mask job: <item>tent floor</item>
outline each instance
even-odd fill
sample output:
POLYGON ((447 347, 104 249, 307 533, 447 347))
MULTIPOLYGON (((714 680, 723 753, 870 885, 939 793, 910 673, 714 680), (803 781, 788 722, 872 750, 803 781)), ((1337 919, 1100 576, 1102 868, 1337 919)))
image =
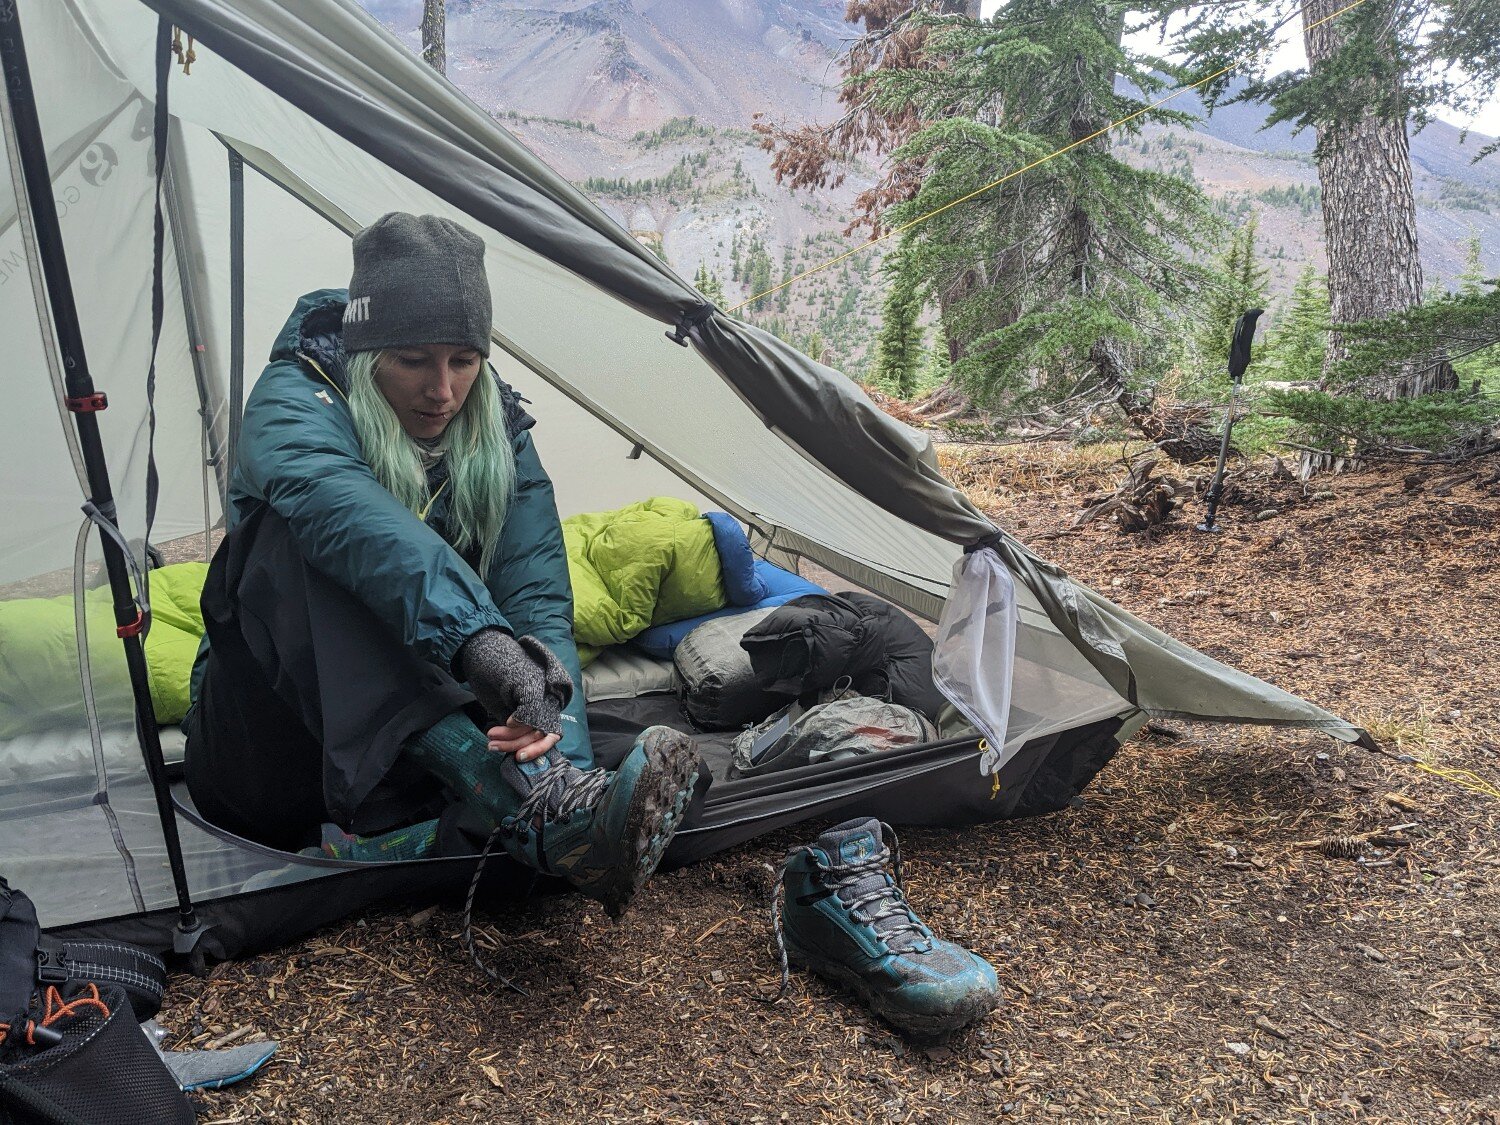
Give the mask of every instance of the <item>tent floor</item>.
MULTIPOLYGON (((979 773, 977 741, 969 737, 755 778, 727 780, 731 733, 704 736, 701 747, 716 776, 704 801, 674 839, 663 866, 687 865, 756 837, 803 821, 871 814, 896 824, 956 827, 1054 811, 1066 807, 1118 750, 1124 722, 1112 717, 1032 740, 1002 768, 1000 787, 979 773)), ((226 833, 199 818, 180 782, 173 787, 200 918, 209 928, 201 946, 209 959, 232 958, 274 947, 385 899, 434 900, 463 894, 475 870, 472 856, 385 864, 351 864, 285 854, 226 833)), ((48 927, 69 937, 106 936, 169 951, 177 918, 159 844, 103 852, 104 841, 70 870, 66 857, 42 850, 45 840, 69 839, 71 820, 99 822, 106 812, 118 822, 146 825, 156 817, 149 786, 133 782, 110 788, 108 802, 74 801, 66 815, 56 803, 13 826, 37 842, 39 859, 15 881, 46 906, 45 917, 101 915, 118 898, 112 918, 48 927), (149 876, 147 910, 126 891, 125 855, 136 883, 149 876)), ((680 722, 674 697, 660 694, 590 706, 603 738, 633 739, 640 728, 658 722, 680 722)), ((486 870, 486 893, 504 895, 532 885, 531 877, 503 857, 493 857, 486 870)))

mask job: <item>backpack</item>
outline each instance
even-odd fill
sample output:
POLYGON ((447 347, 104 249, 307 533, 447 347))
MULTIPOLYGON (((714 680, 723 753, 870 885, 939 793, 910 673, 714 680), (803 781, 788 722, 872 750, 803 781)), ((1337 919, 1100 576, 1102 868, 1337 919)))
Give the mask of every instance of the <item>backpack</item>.
POLYGON ((0 1040, 0 1125, 192 1125, 194 1110, 164 1061, 136 1021, 158 1011, 165 983, 165 965, 150 953, 122 943, 106 941, 63 942, 42 935, 33 902, 0 877, 0 1024, 6 1025, 0 1040))
POLYGON ((134 1015, 139 1022, 152 1018, 160 1008, 167 977, 165 964, 153 954, 126 943, 93 939, 64 942, 41 933, 35 907, 29 898, 0 876, 0 1021, 28 1008, 31 995, 40 987, 78 982, 111 983, 120 985, 129 998, 134 1015))

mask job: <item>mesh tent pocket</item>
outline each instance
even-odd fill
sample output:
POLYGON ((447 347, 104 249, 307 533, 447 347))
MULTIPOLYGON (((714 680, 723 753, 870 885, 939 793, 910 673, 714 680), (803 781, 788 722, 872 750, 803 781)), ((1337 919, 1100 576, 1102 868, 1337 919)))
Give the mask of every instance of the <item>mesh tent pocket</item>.
POLYGON ((1018 610, 1013 580, 1006 566, 993 551, 983 550, 965 554, 955 564, 951 589, 941 617, 932 660, 933 680, 940 691, 985 737, 989 746, 981 758, 981 770, 985 775, 995 774, 1009 757, 1005 750, 1014 669, 1018 610))

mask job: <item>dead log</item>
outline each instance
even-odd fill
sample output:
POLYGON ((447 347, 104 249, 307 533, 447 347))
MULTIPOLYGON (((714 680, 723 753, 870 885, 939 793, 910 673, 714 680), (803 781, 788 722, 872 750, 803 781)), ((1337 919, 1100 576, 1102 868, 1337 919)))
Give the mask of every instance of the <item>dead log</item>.
POLYGON ((1137 532, 1162 525, 1179 509, 1196 495, 1196 483, 1157 473, 1164 461, 1155 452, 1141 455, 1127 465, 1127 479, 1113 495, 1094 499, 1071 522, 1069 531, 1105 516, 1113 517, 1122 533, 1137 532))
POLYGON ((1181 464, 1192 464, 1218 456, 1220 436, 1197 423, 1198 411, 1165 412, 1157 410, 1151 400, 1128 389, 1126 364, 1113 341, 1106 338, 1095 343, 1090 352, 1090 359, 1104 388, 1109 392, 1115 403, 1137 429, 1171 459, 1181 464))

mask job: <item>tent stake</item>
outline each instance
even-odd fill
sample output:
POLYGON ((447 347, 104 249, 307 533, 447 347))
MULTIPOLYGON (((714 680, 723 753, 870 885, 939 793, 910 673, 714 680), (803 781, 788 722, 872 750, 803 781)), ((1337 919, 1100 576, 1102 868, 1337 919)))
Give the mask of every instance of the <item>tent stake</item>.
POLYGON ((155 796, 178 903, 179 919, 173 947, 180 953, 192 953, 203 930, 192 904, 153 706, 142 642, 146 616, 132 588, 96 414, 108 405, 104 395, 95 388, 87 364, 36 106, 16 0, 0 0, 0 61, 27 199, 34 218, 37 250, 44 273, 57 340, 62 357, 69 409, 73 414, 88 482, 90 504, 115 531, 100 535, 104 561, 112 592, 117 630, 123 642, 135 706, 136 731, 155 796))

